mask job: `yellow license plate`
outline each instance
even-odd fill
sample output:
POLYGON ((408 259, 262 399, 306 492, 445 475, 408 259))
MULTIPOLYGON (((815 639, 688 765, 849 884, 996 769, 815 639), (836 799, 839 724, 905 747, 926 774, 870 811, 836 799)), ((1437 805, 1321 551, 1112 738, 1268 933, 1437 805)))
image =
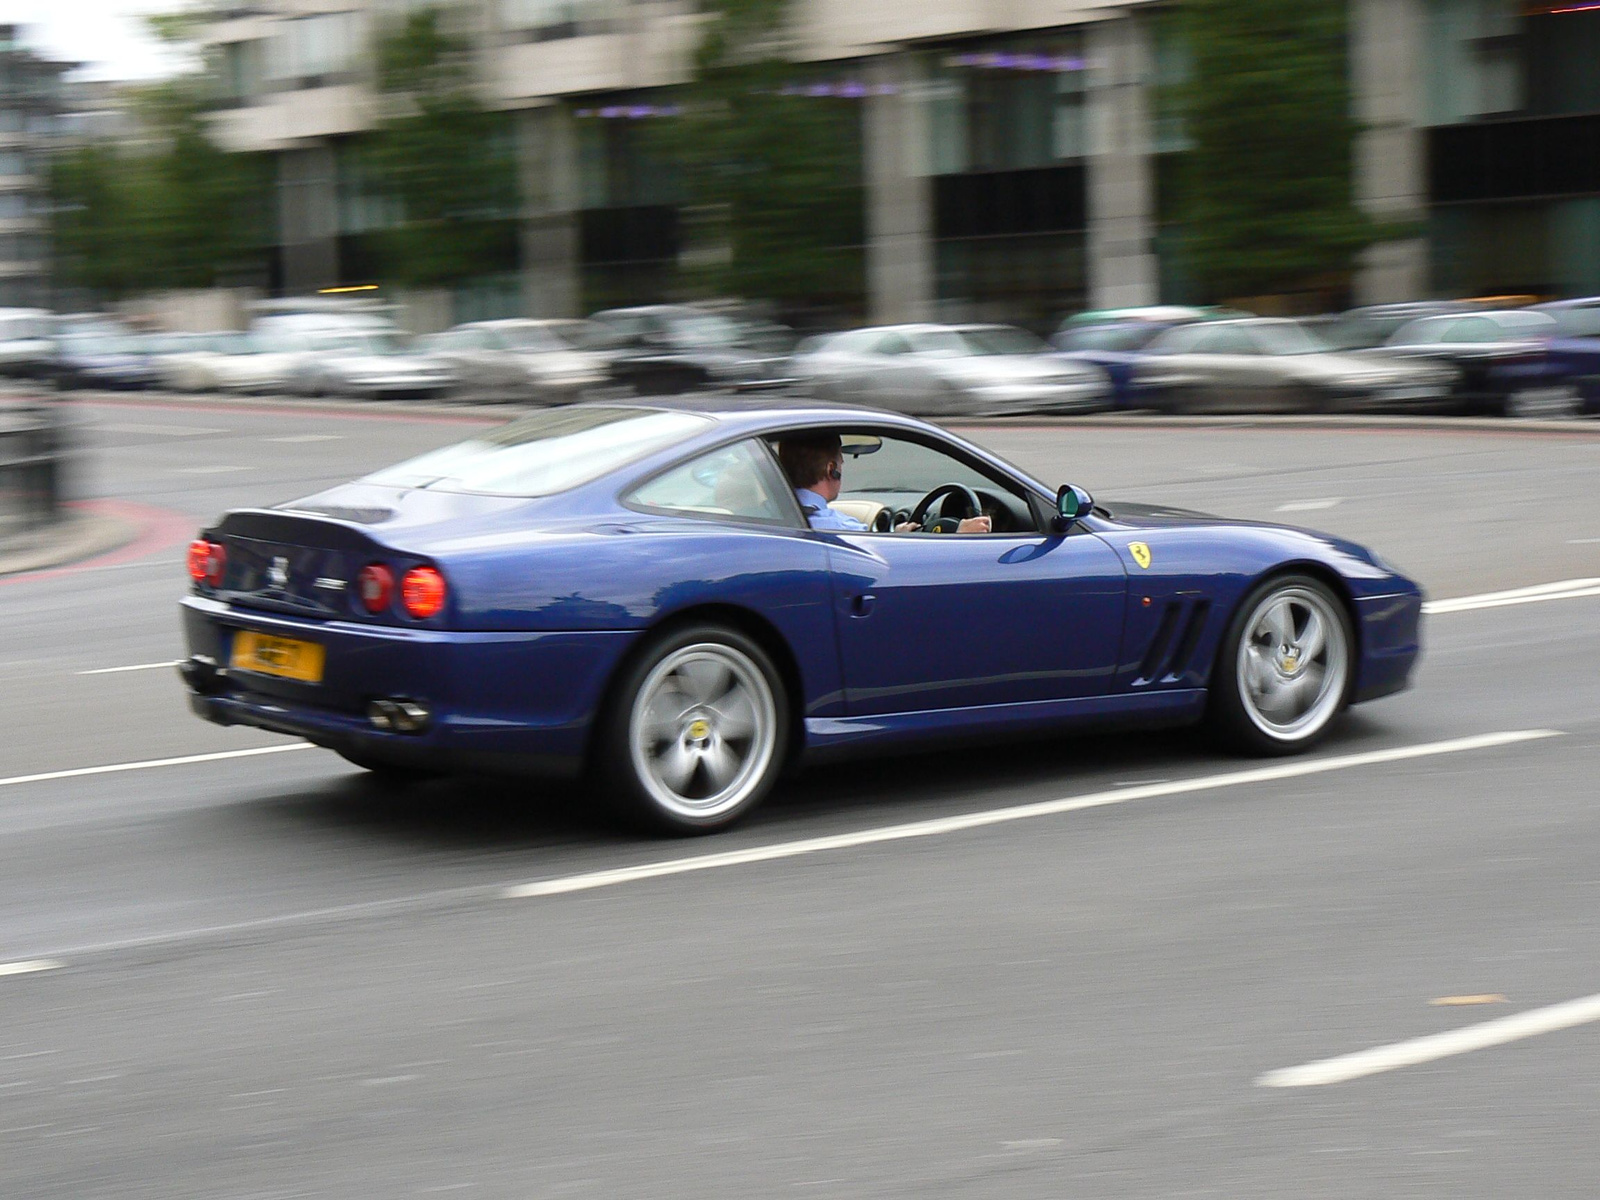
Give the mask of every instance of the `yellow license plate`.
POLYGON ((309 683, 321 683, 324 669, 325 650, 322 644, 278 637, 248 630, 239 630, 234 637, 231 662, 233 668, 309 683))

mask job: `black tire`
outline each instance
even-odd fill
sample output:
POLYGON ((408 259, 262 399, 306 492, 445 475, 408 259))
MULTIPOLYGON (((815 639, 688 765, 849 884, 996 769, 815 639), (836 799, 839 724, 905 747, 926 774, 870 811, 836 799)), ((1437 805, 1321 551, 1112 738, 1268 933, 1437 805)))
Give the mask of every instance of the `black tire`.
POLYGON ((722 625, 696 623, 664 631, 626 666, 613 686, 596 729, 590 774, 615 812, 629 824, 658 834, 695 835, 721 831, 743 818, 767 795, 786 763, 791 705, 782 678, 765 650, 742 632, 722 625))
POLYGON ((1304 574, 1284 574, 1265 580, 1244 599, 1230 620, 1218 650, 1210 681, 1207 721, 1214 732, 1233 749, 1254 755, 1281 756, 1304 752, 1326 737, 1348 702, 1356 672, 1356 644, 1345 602, 1321 579, 1304 574), (1322 630, 1318 647, 1311 649, 1315 636, 1308 615, 1314 612, 1322 630), (1275 600, 1287 608, 1287 622, 1277 615, 1275 600), (1279 638, 1274 631, 1287 625, 1287 635, 1279 638), (1305 699, 1304 711, 1293 711, 1305 699), (1274 719, 1280 711, 1287 719, 1274 719))

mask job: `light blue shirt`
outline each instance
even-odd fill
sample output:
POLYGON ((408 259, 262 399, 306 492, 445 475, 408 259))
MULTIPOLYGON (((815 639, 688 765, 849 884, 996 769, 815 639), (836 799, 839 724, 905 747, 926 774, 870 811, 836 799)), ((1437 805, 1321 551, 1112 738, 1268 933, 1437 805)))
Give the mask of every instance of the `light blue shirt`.
POLYGON ((806 488, 796 488, 795 493, 797 500, 811 527, 817 529, 848 531, 866 531, 868 527, 855 518, 830 508, 824 497, 806 488))

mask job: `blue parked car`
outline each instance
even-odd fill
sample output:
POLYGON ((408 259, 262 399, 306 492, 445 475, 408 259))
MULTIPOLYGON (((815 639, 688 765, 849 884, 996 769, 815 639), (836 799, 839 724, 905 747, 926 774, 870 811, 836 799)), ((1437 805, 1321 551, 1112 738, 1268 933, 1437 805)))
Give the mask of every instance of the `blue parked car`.
MULTIPOLYGON (((1578 401, 1578 411, 1587 414, 1600 413, 1600 296, 1551 302, 1534 306, 1529 310, 1549 314, 1557 322, 1557 336, 1548 343, 1548 353, 1553 362, 1567 372, 1568 382, 1578 401)), ((1565 415, 1573 415, 1570 403, 1565 415)))
POLYGON ((1449 363, 1459 372, 1451 397, 1459 411, 1471 415, 1500 415, 1525 418, 1574 416, 1596 403, 1595 373, 1600 370, 1600 343, 1563 336, 1562 324, 1548 311, 1522 309, 1424 317, 1400 327, 1378 352, 1449 363))
POLYGON ((227 513, 190 545, 192 592, 181 603, 189 656, 179 665, 199 716, 305 737, 370 770, 587 772, 600 791, 646 825, 676 833, 718 830, 751 810, 789 761, 1022 732, 1067 732, 1109 724, 1178 725, 1205 720, 1226 743, 1263 755, 1300 752, 1324 737, 1344 707, 1406 688, 1418 653, 1420 589, 1366 549, 1336 537, 1143 505, 1098 505, 1079 487, 1049 488, 979 447, 912 417, 841 406, 742 407, 715 395, 705 400, 551 409, 297 502, 227 513), (842 490, 830 508, 859 520, 859 531, 812 528, 778 462, 785 439, 839 438, 829 475, 842 490), (991 520, 988 534, 956 534, 959 521, 982 513, 991 520))

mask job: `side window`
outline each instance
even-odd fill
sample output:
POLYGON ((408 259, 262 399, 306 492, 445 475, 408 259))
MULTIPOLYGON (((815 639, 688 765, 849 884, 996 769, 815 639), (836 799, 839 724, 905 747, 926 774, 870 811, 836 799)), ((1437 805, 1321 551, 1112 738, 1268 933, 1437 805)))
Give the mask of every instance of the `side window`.
POLYGON ((795 521, 790 504, 786 504, 776 490, 774 472, 764 451, 749 441, 713 451, 654 478, 636 489, 627 499, 632 506, 648 510, 696 516, 730 518, 791 526, 795 521))
POLYGON ((911 349, 910 345, 904 337, 895 333, 888 333, 879 337, 873 349, 877 353, 887 355, 901 355, 909 353, 911 349))
POLYGON ((1247 335, 1238 329, 1228 328, 1213 329, 1196 344, 1194 351, 1198 353, 1230 355, 1247 355, 1257 353, 1257 348, 1247 335))

